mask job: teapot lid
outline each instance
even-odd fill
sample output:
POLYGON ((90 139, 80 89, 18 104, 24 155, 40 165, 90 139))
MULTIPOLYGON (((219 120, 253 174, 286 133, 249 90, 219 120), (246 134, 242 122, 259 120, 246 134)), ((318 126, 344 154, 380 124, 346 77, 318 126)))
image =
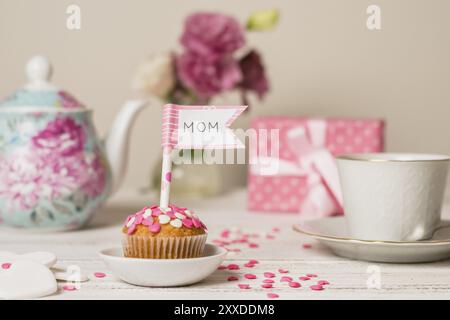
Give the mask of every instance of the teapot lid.
POLYGON ((59 89, 49 82, 52 74, 52 67, 50 62, 46 57, 38 55, 31 58, 26 65, 26 71, 28 82, 24 87, 16 91, 5 100, 0 102, 0 109, 6 107, 11 108, 34 107, 68 109, 85 108, 80 102, 67 92, 59 89))

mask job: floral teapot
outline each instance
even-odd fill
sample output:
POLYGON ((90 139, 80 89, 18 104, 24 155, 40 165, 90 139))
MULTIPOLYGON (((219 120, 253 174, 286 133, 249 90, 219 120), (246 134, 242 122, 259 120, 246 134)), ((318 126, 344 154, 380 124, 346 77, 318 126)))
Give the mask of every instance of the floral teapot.
POLYGON ((145 101, 128 101, 123 107, 116 119, 107 138, 103 141, 99 140, 92 122, 92 111, 87 109, 67 92, 59 90, 48 81, 51 75, 51 66, 48 60, 41 56, 35 56, 28 63, 26 69, 29 82, 24 88, 17 91, 0 104, 0 225, 7 227, 59 230, 66 230, 79 228, 87 222, 113 192, 117 190, 123 178, 127 160, 127 151, 130 128, 139 112, 147 105, 145 101))

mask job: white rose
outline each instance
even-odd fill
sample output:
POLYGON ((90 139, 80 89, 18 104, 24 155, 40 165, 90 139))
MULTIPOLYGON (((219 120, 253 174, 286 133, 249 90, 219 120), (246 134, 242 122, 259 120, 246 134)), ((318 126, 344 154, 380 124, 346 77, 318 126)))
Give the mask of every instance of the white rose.
POLYGON ((169 53, 160 54, 153 55, 139 66, 132 83, 133 90, 144 94, 158 97, 165 100, 175 84, 175 75, 172 55, 169 53))

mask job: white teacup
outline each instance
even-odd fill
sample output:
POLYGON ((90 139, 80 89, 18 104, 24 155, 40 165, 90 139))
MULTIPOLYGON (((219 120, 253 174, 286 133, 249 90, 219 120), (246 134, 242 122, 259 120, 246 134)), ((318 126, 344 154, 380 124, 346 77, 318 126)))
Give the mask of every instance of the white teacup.
POLYGON ((354 238, 368 240, 399 241, 412 241, 430 239, 439 225, 448 169, 449 157, 440 155, 423 154, 378 153, 376 154, 350 154, 337 157, 337 162, 343 194, 344 209, 350 233, 354 238))

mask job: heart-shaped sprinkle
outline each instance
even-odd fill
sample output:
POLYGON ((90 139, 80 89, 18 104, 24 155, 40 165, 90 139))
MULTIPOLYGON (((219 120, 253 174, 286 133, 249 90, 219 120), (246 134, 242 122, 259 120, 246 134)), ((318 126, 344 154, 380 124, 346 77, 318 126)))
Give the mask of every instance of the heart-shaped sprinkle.
POLYGON ((169 216, 164 214, 163 214, 158 217, 160 225, 161 224, 166 224, 170 222, 171 220, 169 216))
POLYGON ((312 248, 312 244, 309 243, 305 243, 301 246, 305 249, 309 249, 312 248))
POLYGON ((279 298, 279 295, 275 293, 267 293, 267 297, 270 299, 274 299, 279 298))
POLYGON ((324 289, 322 285, 316 284, 318 285, 314 285, 310 286, 310 289, 315 291, 319 291, 324 289))
POLYGON ((259 262, 260 261, 253 259, 251 259, 247 262, 253 264, 258 264, 259 262))
POLYGON ((311 279, 309 277, 301 276, 303 277, 299 277, 299 280, 303 281, 307 281, 311 279))
POLYGON ((149 231, 153 233, 158 233, 161 229, 161 225, 157 222, 155 223, 150 226, 149 227, 149 231))
POLYGON ((289 273, 289 270, 281 268, 277 270, 279 271, 278 272, 283 274, 288 273, 289 273))
POLYGON ((264 276, 267 278, 274 278, 276 275, 274 273, 270 272, 264 272, 264 276))
POLYGON ((317 275, 315 274, 308 273, 310 274, 306 274, 306 276, 312 278, 313 277, 317 277, 317 275))
POLYGON ((280 282, 290 282, 294 279, 292 277, 284 276, 280 279, 280 282))
POLYGON ((249 245, 249 248, 257 248, 260 246, 258 244, 254 243, 249 243, 248 247, 249 245))
POLYGON ((246 274, 243 276, 247 279, 255 279, 258 277, 256 275, 252 274, 246 274))
POLYGON ((238 284, 238 287, 241 289, 250 289, 251 288, 250 285, 246 284, 238 284))
POLYGON ((143 214, 143 216, 145 219, 151 216, 152 214, 152 210, 150 209, 146 209, 143 214))
POLYGON ((329 285, 330 283, 328 281, 324 280, 320 280, 316 283, 319 285, 323 285, 321 286, 325 285, 329 285))
POLYGON ((171 221, 170 220, 170 225, 171 225, 176 228, 181 228, 183 224, 181 220, 179 219, 175 219, 171 221))
POLYGON ((263 283, 274 283, 275 281, 271 279, 267 279, 263 280, 263 283))
POLYGON ((1 266, 2 269, 6 269, 5 270, 10 268, 11 267, 11 263, 3 263, 1 266))
POLYGON ((248 268, 253 268, 255 265, 256 264, 247 263, 243 265, 248 268))
POLYGON ((236 281, 240 279, 236 276, 231 276, 227 278, 227 281, 236 281))
POLYGON ((301 287, 301 284, 297 282, 291 281, 288 285, 293 288, 297 288, 301 287))
POLYGON ((63 290, 68 291, 75 291, 77 289, 76 286, 72 285, 64 285, 63 288, 63 290))
POLYGON ((101 272, 95 272, 94 275, 96 278, 103 278, 107 275, 105 273, 101 272))
POLYGON ((236 264, 229 264, 228 266, 228 270, 238 270, 240 269, 238 265, 236 264))
POLYGON ((261 287, 266 289, 273 288, 273 284, 271 283, 263 283, 261 286, 261 287))
POLYGON ((183 225, 188 228, 192 228, 193 224, 192 220, 188 218, 186 218, 182 220, 183 225))

